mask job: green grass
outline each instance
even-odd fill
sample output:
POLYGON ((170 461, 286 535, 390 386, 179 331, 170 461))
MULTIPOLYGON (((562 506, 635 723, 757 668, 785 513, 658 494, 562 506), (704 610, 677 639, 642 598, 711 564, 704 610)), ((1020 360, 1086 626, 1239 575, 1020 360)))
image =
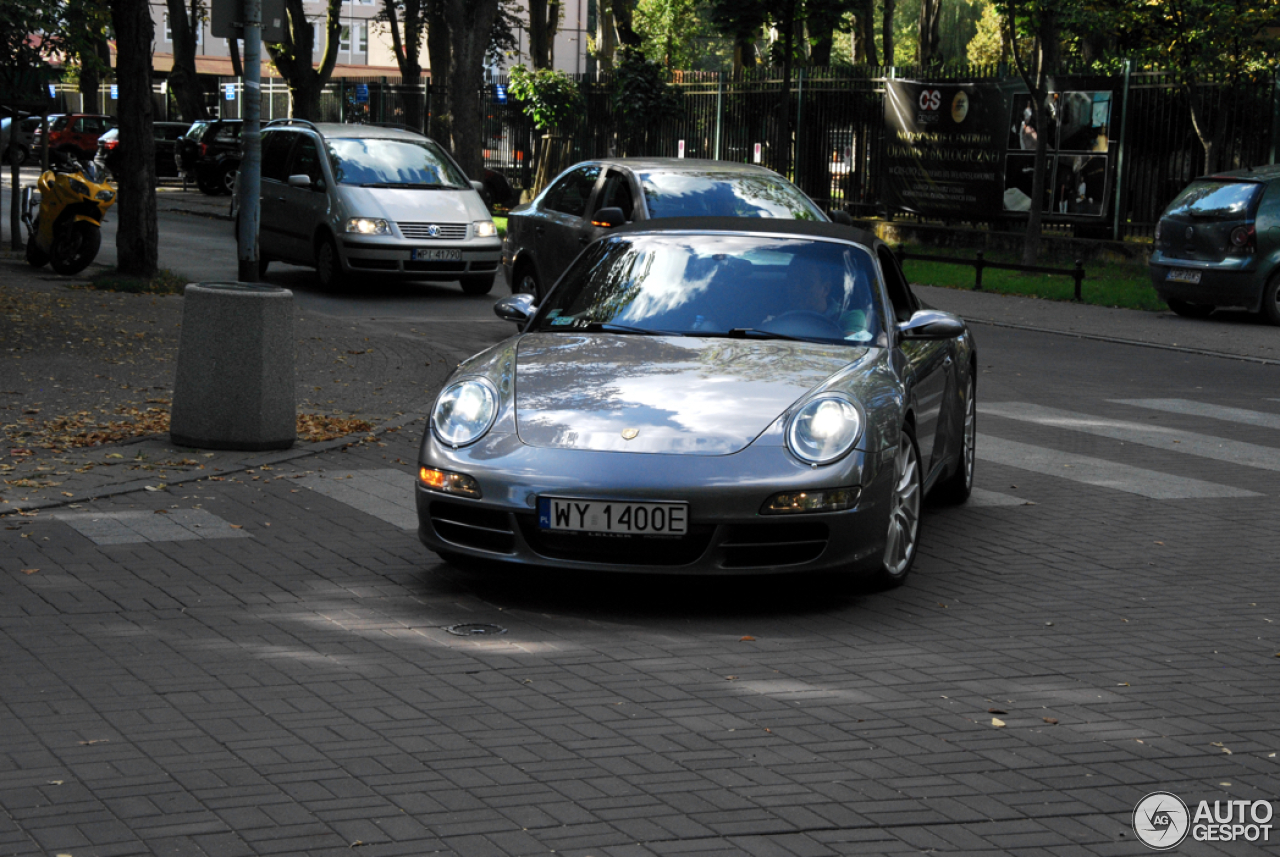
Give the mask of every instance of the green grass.
MULTIPOLYGON (((1086 275, 1082 283, 1082 300, 1087 304, 1155 311, 1166 309, 1151 284, 1146 265, 1099 261, 1084 264, 1086 275)), ((954 250, 908 245, 904 272, 912 283, 949 288, 973 290, 976 270, 971 266, 927 261, 916 256, 936 255, 970 258, 977 256, 973 250, 954 250)), ((983 271, 983 290, 988 292, 1069 301, 1074 299, 1074 282, 1072 276, 1022 273, 988 268, 983 271)), ((1008 254, 986 252, 983 257, 989 261, 1020 263, 1020 259, 1008 254)), ((1042 266, 1069 268, 1073 265, 1044 260, 1042 266)))
POLYGON ((192 280, 168 270, 160 270, 150 279, 129 275, 120 274, 116 268, 92 275, 87 283, 78 284, 74 287, 105 291, 158 295, 182 294, 184 287, 192 280))
POLYGON ((507 230, 507 217, 503 216, 493 216, 493 220, 497 228, 500 237, 505 238, 507 230))

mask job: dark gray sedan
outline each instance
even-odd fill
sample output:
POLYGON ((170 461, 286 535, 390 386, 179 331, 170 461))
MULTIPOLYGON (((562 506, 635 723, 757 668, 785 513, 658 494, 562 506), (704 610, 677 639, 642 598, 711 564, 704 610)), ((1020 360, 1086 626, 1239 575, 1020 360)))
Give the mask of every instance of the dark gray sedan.
POLYGON ((514 294, 494 307, 500 317, 523 324, 523 332, 463 362, 435 401, 420 453, 416 496, 422 542, 449 561, 477 558, 578 570, 721 574, 811 571, 872 574, 885 586, 903 582, 918 550, 922 499, 931 490, 939 499, 960 503, 969 497, 974 471, 976 355, 971 335, 961 318, 925 308, 913 295, 890 249, 871 234, 829 223, 729 218, 684 218, 624 226, 588 247, 536 308, 532 295, 514 294))
POLYGON ((503 255, 504 272, 514 291, 542 297, 584 247, 611 228, 627 222, 694 216, 769 218, 827 221, 827 215, 797 187, 775 172, 755 165, 710 160, 666 158, 630 158, 586 161, 563 172, 533 201, 510 211, 503 255))

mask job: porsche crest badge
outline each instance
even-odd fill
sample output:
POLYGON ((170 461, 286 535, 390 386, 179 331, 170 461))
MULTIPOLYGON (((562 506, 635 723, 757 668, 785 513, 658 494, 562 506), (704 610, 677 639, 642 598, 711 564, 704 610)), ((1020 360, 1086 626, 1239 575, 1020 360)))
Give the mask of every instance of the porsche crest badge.
POLYGON ((628 428, 623 430, 621 434, 624 439, 629 441, 637 437, 639 433, 639 429, 635 428, 628 428))

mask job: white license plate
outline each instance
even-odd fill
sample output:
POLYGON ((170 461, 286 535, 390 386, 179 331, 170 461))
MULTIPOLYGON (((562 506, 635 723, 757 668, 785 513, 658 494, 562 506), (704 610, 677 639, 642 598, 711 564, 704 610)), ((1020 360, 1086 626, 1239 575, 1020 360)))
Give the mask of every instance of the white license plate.
POLYGON ((1202 272, 1197 270, 1175 269, 1170 269, 1166 275, 1166 280, 1196 284, 1200 283, 1202 272))
POLYGON ((411 250, 411 261, 461 261, 462 255, 460 249, 436 249, 415 249, 411 250))
POLYGON ((539 527, 546 530, 644 535, 686 535, 688 526, 688 505, 684 503, 648 503, 605 501, 549 497, 539 497, 539 527))

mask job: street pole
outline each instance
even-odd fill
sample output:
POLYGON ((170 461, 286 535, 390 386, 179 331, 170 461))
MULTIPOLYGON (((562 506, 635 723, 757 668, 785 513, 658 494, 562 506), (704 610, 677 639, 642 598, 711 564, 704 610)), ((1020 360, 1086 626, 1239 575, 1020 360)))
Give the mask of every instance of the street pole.
POLYGON ((238 213, 237 230, 239 281, 247 283, 258 283, 259 277, 257 238, 259 230, 260 209, 261 137, 260 129, 261 93, 261 0, 244 0, 243 32, 244 52, 242 99, 243 106, 242 157, 239 171, 237 205, 238 213))

